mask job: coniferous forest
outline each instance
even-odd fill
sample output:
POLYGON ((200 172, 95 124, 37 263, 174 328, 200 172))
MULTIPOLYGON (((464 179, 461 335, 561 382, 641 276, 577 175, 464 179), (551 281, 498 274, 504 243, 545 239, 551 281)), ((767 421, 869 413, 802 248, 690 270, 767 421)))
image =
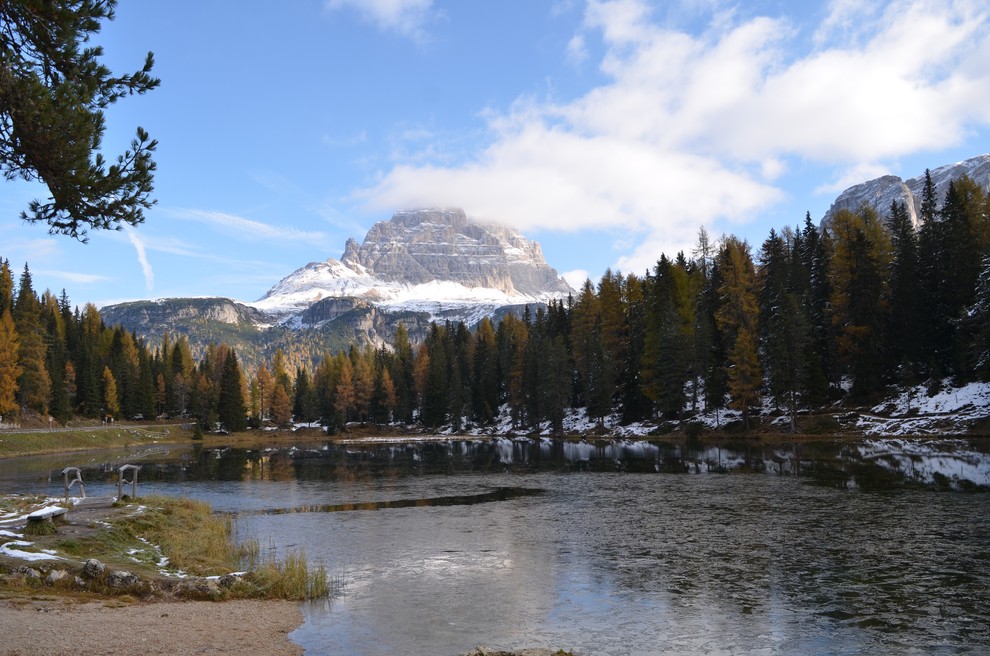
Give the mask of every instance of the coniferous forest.
POLYGON ((244 371, 232 347, 211 343, 197 361, 186 338, 167 338, 152 345, 119 326, 106 327, 94 305, 72 309, 67 294, 35 293, 27 263, 15 286, 9 260, 0 261, 0 417, 32 412, 64 422, 74 417, 194 417, 206 429, 239 430, 262 423, 320 422, 334 432, 355 421, 380 424, 394 422, 430 429, 491 425, 508 412, 515 428, 563 430, 566 412, 580 407, 592 421, 616 414, 623 423, 651 419, 684 420, 696 413, 736 409, 747 427, 767 405, 795 420, 799 410, 818 408, 840 399, 855 404, 874 403, 895 387, 990 380, 990 197, 968 177, 953 181, 940 206, 927 173, 917 231, 905 206, 894 203, 883 216, 870 208, 838 212, 823 229, 806 216, 803 225, 771 231, 761 245, 751 245, 730 235, 714 242, 702 228, 692 252, 662 256, 643 277, 606 271, 597 286, 588 281, 574 297, 495 322, 486 319, 472 329, 462 324, 432 325, 424 342, 414 345, 401 325, 391 346, 354 346, 315 362, 291 364, 282 351, 250 372, 244 371))

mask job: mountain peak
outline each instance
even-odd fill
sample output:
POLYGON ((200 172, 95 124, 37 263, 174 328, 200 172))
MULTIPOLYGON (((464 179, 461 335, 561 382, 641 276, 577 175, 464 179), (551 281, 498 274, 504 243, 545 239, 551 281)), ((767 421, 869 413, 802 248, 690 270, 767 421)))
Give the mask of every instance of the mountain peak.
POLYGON ((574 290, 545 261, 539 244, 528 240, 516 230, 503 226, 474 222, 459 208, 432 208, 396 211, 388 221, 381 221, 372 226, 361 244, 352 238, 347 241, 341 259, 309 264, 283 279, 254 305, 259 308, 286 314, 293 314, 324 298, 352 298, 370 302, 387 309, 415 309, 435 314, 458 308, 476 318, 503 306, 535 303, 564 298, 574 290))
MULTIPOLYGON (((835 214, 843 209, 855 212, 865 205, 875 209, 881 217, 888 215, 892 201, 903 202, 914 225, 919 227, 920 219, 921 197, 926 177, 923 173, 906 181, 897 176, 887 175, 849 187, 838 196, 824 216, 821 225, 827 226, 835 214)), ((938 205, 942 203, 950 182, 966 175, 979 185, 986 191, 990 192, 990 154, 983 154, 963 161, 931 169, 930 172, 936 192, 938 205)))

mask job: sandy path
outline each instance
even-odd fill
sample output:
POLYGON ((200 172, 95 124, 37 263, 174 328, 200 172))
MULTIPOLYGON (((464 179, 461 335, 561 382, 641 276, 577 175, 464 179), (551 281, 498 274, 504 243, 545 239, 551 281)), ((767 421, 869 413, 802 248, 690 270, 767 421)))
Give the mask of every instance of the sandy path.
POLYGON ((283 601, 254 601, 141 603, 120 607, 110 607, 103 602, 76 603, 56 601, 0 602, 0 656, 11 656, 132 654, 136 656, 157 655, 231 654, 297 656, 303 653, 302 648, 290 642, 288 634, 302 623, 303 615, 299 603, 283 601))

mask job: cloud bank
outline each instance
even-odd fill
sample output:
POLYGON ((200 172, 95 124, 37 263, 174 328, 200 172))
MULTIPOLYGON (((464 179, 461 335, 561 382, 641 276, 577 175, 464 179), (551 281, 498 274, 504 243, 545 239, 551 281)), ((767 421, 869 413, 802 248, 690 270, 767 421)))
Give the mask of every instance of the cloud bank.
MULTIPOLYGON (((486 114, 491 143, 470 160, 455 165, 408 160, 383 173, 378 183, 357 194, 371 209, 459 204, 473 217, 510 222, 523 229, 579 230, 588 228, 621 229, 641 236, 637 250, 616 263, 625 270, 641 270, 653 263, 661 250, 670 253, 691 246, 699 226, 749 221, 786 197, 776 182, 797 164, 810 163, 839 172, 830 189, 863 172, 881 173, 899 157, 963 144, 969 131, 990 126, 990 11, 983 2, 908 0, 879 5, 835 0, 815 25, 802 25, 792 18, 711 12, 702 32, 671 27, 655 16, 651 4, 637 0, 588 0, 582 26, 561 57, 574 62, 589 56, 593 39, 603 53, 597 63, 607 82, 567 102, 521 98, 511 107, 486 114)), ((398 16, 424 3, 370 2, 382 16, 398 16)))

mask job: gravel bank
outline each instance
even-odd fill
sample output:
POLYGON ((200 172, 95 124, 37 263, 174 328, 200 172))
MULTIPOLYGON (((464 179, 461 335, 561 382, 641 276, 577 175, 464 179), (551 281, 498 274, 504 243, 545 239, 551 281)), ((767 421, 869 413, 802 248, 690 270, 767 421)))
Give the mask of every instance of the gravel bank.
POLYGON ((126 653, 145 656, 158 655, 228 654, 296 656, 303 654, 302 648, 290 642, 288 634, 302 623, 303 615, 298 602, 280 601, 172 602, 121 604, 115 601, 78 603, 60 600, 0 601, 0 625, 3 629, 0 641, 0 656, 94 656, 112 653, 126 653))

